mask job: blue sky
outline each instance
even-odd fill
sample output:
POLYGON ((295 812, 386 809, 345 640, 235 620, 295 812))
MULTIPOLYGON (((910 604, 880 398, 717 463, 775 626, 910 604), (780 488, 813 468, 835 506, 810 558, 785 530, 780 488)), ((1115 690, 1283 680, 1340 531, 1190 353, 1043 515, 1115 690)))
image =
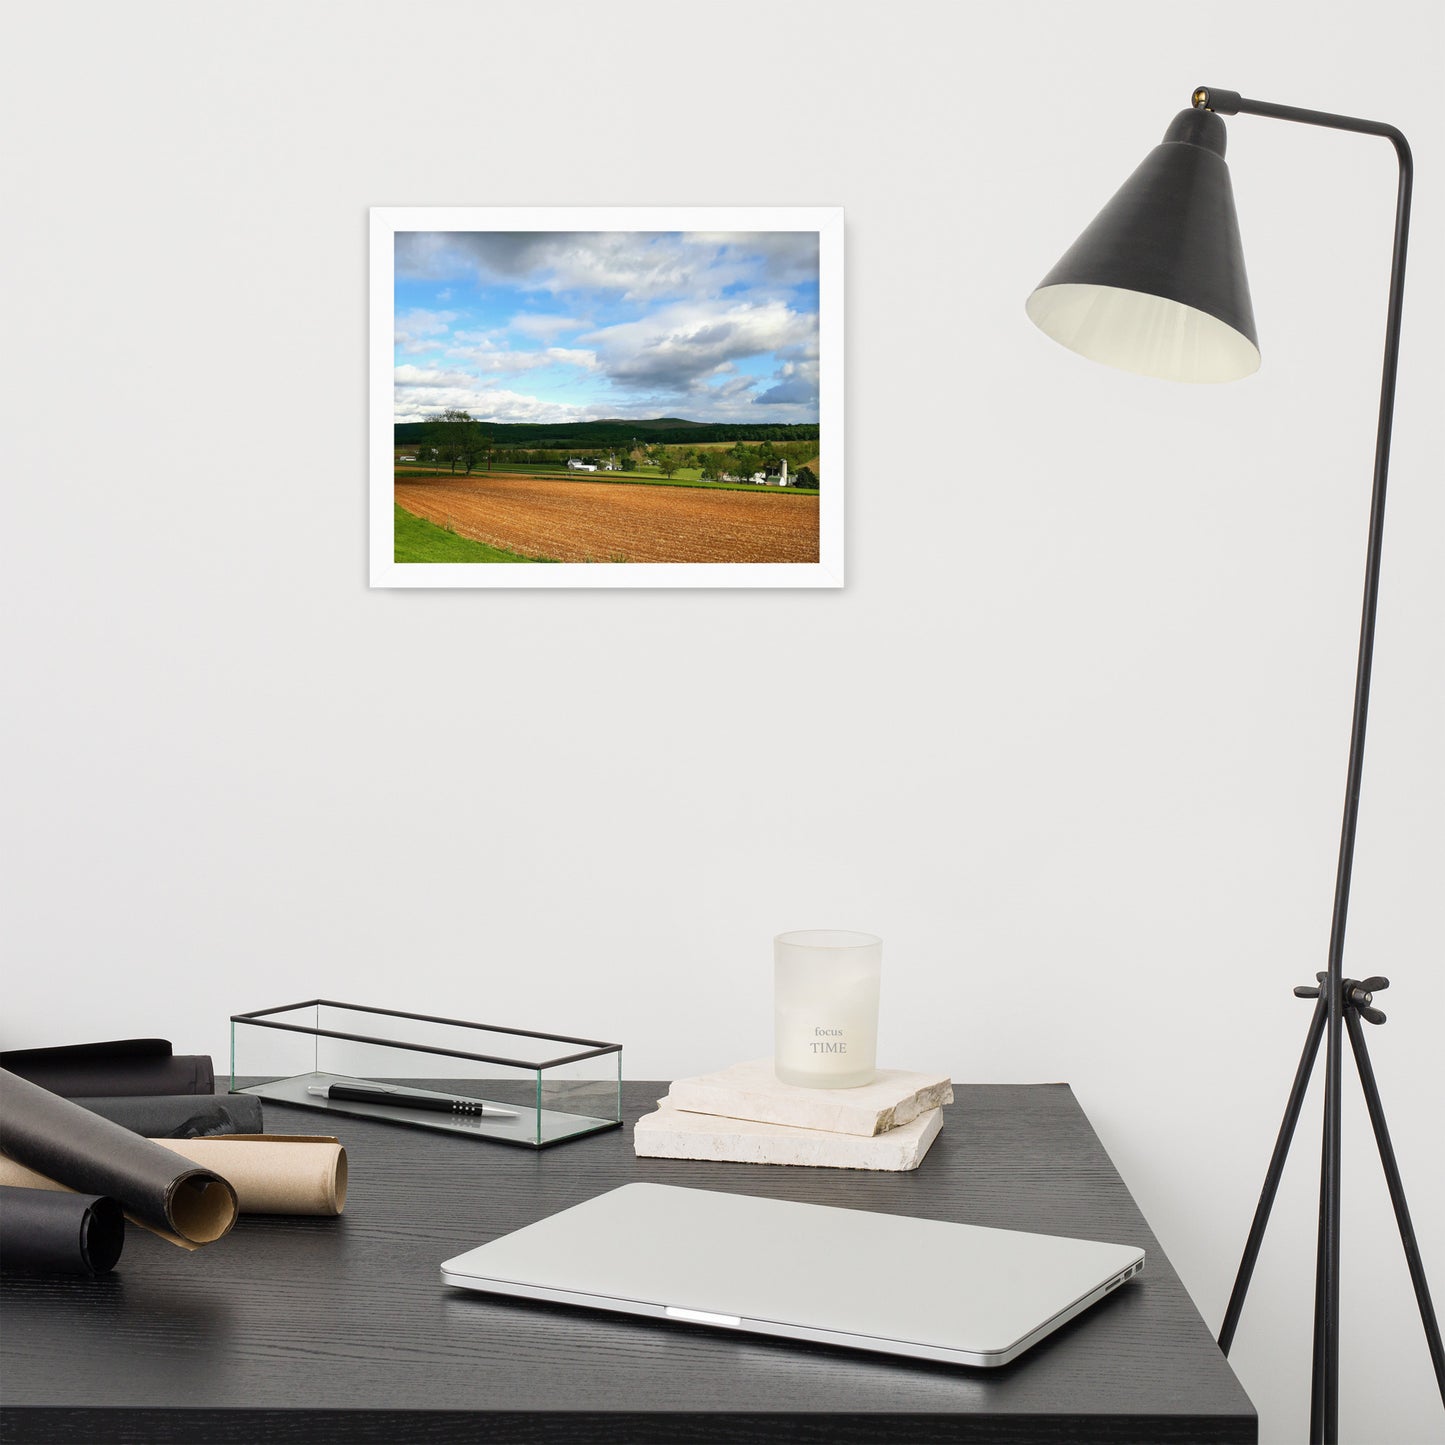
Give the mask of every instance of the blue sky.
POLYGON ((816 233, 405 232, 395 235, 395 420, 419 421, 455 407, 492 422, 563 422, 608 417, 679 416, 701 421, 771 424, 818 421, 818 246, 816 233))

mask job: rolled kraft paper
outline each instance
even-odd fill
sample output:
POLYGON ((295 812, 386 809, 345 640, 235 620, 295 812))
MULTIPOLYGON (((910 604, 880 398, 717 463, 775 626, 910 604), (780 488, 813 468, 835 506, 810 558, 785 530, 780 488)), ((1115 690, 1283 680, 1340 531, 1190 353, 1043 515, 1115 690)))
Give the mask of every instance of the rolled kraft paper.
POLYGON ((162 1146, 0 1068, 0 1151, 12 1160, 77 1193, 115 1197, 131 1219, 183 1247, 194 1248, 225 1236, 238 1217, 235 1190, 225 1179, 162 1146))
POLYGON ((347 1191, 348 1169, 346 1152, 334 1136, 233 1135, 212 1138, 155 1141, 222 1175, 235 1189, 241 1214, 338 1215, 343 1211, 347 1191))
POLYGON ((112 1198, 21 1187, 0 1187, 0 1271, 97 1275, 109 1272, 122 1254, 126 1222, 119 1203, 112 1198))
POLYGON ((75 1098, 75 1103, 118 1124, 134 1133, 154 1139, 187 1139, 207 1136, 262 1133, 264 1127, 261 1100, 253 1094, 230 1095, 154 1095, 127 1097, 75 1098))
POLYGON ((134 1039, 0 1052, 0 1067, 62 1096, 73 1097, 197 1094, 213 1095, 215 1084, 212 1060, 207 1056, 174 1055, 169 1041, 158 1039, 134 1039))
MULTIPOLYGON (((264 1135, 152 1141, 215 1172, 234 1188, 241 1214, 340 1215, 345 1205, 348 1171, 345 1150, 334 1136, 290 1136, 264 1135)), ((19 1186, 35 1190, 64 1190, 66 1186, 0 1153, 0 1187, 19 1186)))

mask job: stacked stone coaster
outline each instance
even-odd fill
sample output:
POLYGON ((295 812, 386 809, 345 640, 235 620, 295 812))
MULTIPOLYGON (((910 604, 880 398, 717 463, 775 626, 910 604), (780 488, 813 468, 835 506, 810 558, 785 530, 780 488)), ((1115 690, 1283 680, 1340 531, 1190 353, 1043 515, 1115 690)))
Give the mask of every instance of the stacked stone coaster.
POLYGON ((806 1089, 778 1082, 770 1060, 759 1060, 673 1083, 657 1111, 640 1119, 634 1130, 634 1145, 637 1156, 901 1171, 917 1168, 942 1127, 942 1106, 953 1101, 951 1083, 947 1076, 883 1069, 872 1084, 847 1090, 806 1089))

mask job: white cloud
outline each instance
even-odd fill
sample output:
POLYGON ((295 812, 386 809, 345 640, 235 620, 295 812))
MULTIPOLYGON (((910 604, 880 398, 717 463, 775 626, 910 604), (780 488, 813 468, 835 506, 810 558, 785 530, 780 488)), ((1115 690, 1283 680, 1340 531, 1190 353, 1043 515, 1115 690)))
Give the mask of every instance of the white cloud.
POLYGON ((591 371, 597 370, 599 366, 598 358, 595 351, 585 349, 550 347, 545 354, 549 361, 572 366, 591 371))
POLYGON ((395 318, 395 342, 400 343, 446 334, 450 327, 450 323, 456 319, 458 313, 451 311, 434 311, 421 308, 415 308, 395 318))
POLYGON ((716 385, 707 387, 705 393, 709 397, 727 399, 742 395, 757 386, 757 378, 745 376, 736 376, 716 385))
POLYGON ((817 405, 819 391, 819 362, 815 359, 803 358, 796 360, 787 360, 773 375, 774 384, 755 398, 758 405, 817 405))
POLYGON ((449 359, 468 362, 480 373, 503 374, 519 374, 551 365, 566 365, 588 370, 597 370, 597 355, 589 350, 555 347, 529 352, 507 350, 489 342, 484 341, 476 345, 447 348, 445 354, 449 359))
POLYGON ((819 242, 816 232, 728 233, 687 233, 683 240, 695 244, 723 248, 723 255, 730 264, 752 265, 759 271, 761 281, 776 285, 794 285, 817 279, 819 267, 819 242))
POLYGON ((681 303, 661 309, 640 320, 607 327, 579 339, 595 347, 599 367, 615 384, 646 386, 671 391, 686 391, 704 378, 741 359, 788 350, 803 350, 816 345, 817 316, 793 310, 781 300, 761 303, 714 301, 698 303, 681 303))
POLYGON ((414 308, 408 312, 395 318, 394 327, 394 341, 404 354, 414 355, 434 348, 438 340, 446 334, 458 313, 451 311, 434 311, 421 308, 414 308))
POLYGON ((817 237, 811 233, 528 232, 448 232, 444 233, 398 233, 394 241, 397 277, 450 281, 462 276, 509 283, 526 289, 549 292, 599 290, 636 300, 681 297, 710 298, 738 285, 791 286, 817 277, 817 237))
POLYGON ((483 385, 472 388, 439 389, 398 385, 396 391, 394 420, 400 423, 432 420, 448 409, 466 410, 483 422, 512 423, 564 423, 616 415, 616 410, 597 406, 582 406, 545 400, 483 385))
POLYGON ((563 332, 580 329, 585 323, 568 316, 533 313, 521 313, 510 320, 506 329, 543 341, 553 340, 563 332))
POLYGON ((475 384, 476 378, 467 372, 420 368, 409 364, 394 367, 394 379, 397 387, 428 388, 468 386, 475 384))
POLYGON ((466 362, 478 373, 522 373, 547 364, 545 354, 540 352, 514 352, 486 343, 482 344, 447 348, 445 355, 452 360, 466 362))

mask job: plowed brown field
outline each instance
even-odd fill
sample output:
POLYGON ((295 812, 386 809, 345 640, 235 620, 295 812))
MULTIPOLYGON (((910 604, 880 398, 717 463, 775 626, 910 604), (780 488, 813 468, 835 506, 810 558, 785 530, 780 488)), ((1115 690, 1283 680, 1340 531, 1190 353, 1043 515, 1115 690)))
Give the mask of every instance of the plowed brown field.
POLYGON ((544 556, 564 562, 640 562, 810 563, 819 561, 818 496, 788 492, 752 493, 660 485, 588 482, 502 474, 420 479, 400 473, 395 480, 395 501, 407 511, 468 538, 530 556, 544 556))

